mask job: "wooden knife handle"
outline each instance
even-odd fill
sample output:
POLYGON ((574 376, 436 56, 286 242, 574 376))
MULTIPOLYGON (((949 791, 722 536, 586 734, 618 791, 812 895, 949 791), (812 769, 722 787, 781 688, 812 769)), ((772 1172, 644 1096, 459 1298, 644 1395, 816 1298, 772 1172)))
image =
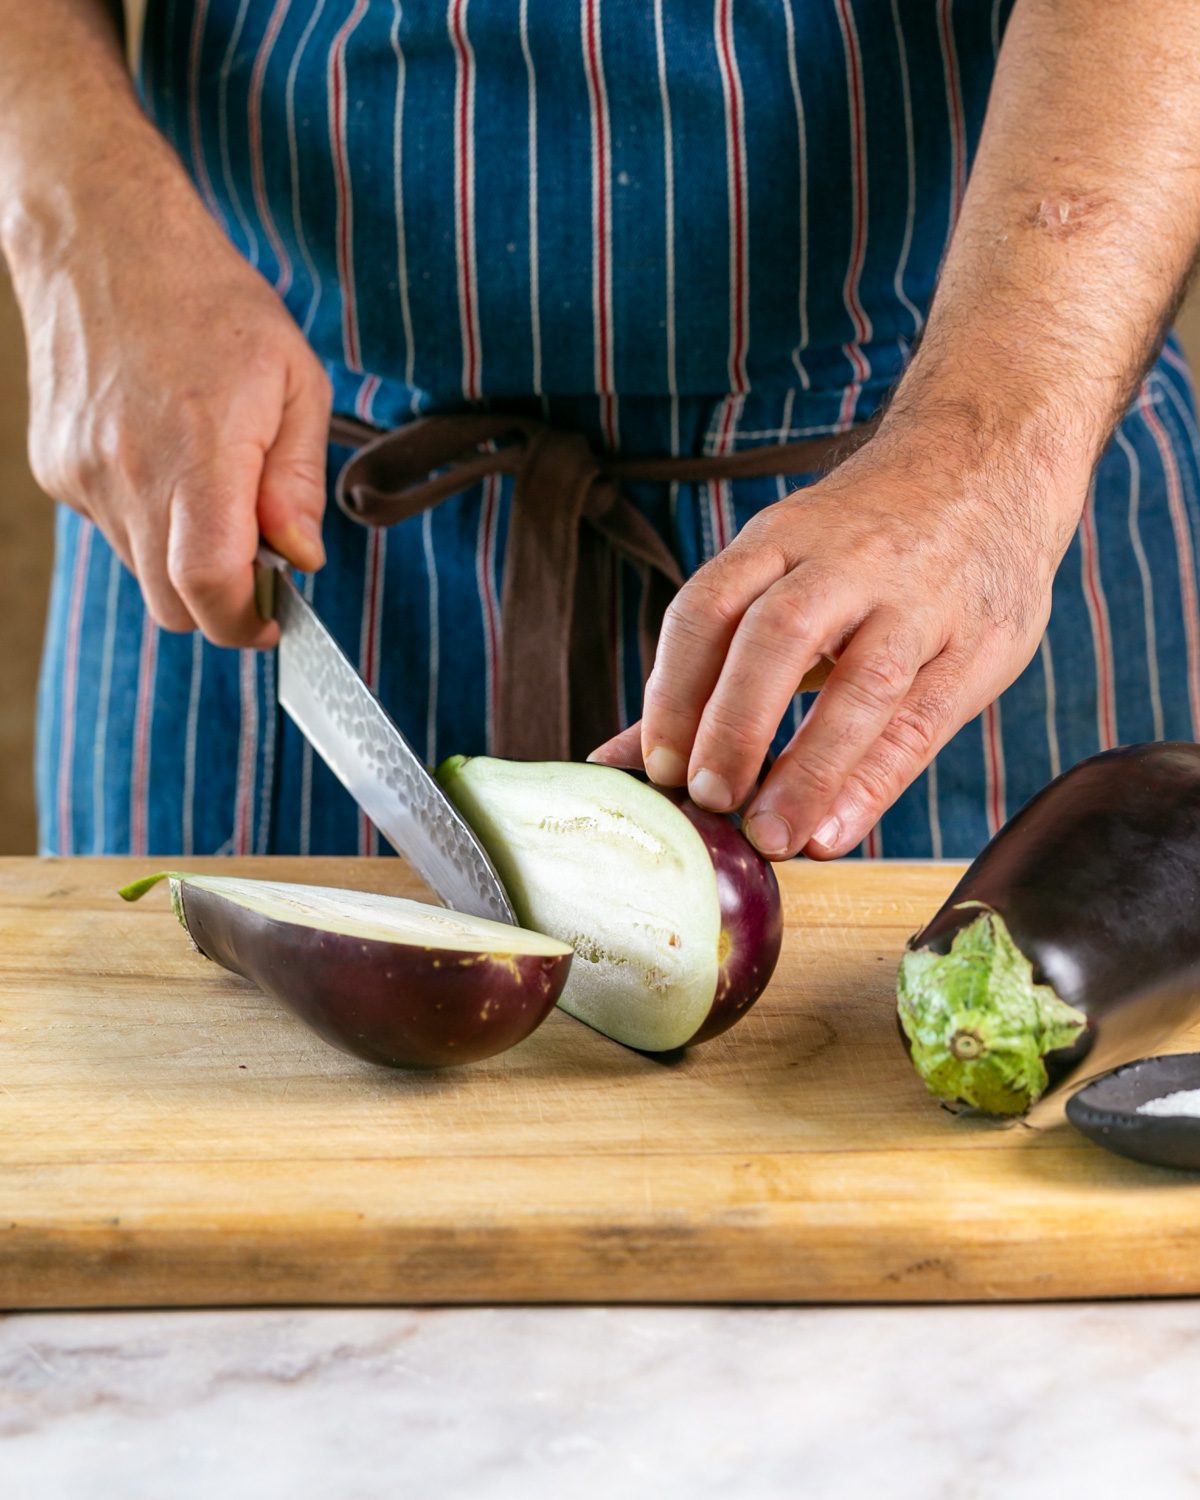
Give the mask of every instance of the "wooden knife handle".
POLYGON ((289 566, 285 559, 274 552, 264 544, 260 544, 255 563, 255 601, 257 611, 261 618, 268 621, 275 617, 275 578, 278 571, 289 566))

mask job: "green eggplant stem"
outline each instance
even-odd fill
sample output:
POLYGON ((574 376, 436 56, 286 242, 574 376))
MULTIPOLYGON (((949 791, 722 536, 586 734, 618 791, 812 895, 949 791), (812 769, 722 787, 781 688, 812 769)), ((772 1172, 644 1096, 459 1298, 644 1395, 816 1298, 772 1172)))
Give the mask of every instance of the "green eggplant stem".
POLYGON ((166 880, 170 882, 171 905, 175 915, 186 929, 187 925, 182 902, 181 882, 185 877, 178 871, 160 871, 136 880, 119 889, 118 893, 125 901, 132 902, 137 901, 161 881, 166 880))
POLYGON ((156 885, 165 879, 170 878, 171 872, 162 871, 138 879, 119 889, 118 893, 125 901, 132 902, 137 901, 156 885))
POLYGON ((965 1103, 990 1115, 1022 1115, 1044 1094, 1049 1082, 1044 1060, 1048 1053, 1071 1046, 1088 1022, 1084 1013, 1064 1002, 1050 985, 1035 983, 1030 961, 1018 948, 999 913, 987 909, 955 935, 948 954, 920 948, 907 951, 900 965, 897 986, 899 1020, 910 1047, 913 1064, 933 1095, 942 1100, 965 1103))

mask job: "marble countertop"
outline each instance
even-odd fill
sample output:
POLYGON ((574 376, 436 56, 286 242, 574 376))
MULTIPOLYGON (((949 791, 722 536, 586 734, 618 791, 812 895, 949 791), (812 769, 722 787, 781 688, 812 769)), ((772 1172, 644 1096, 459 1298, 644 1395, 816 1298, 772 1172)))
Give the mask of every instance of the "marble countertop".
POLYGON ((1200 1495, 1200 1301, 1031 1306, 822 1309, 576 1308, 295 1310, 24 1314, 0 1318, 0 1495, 45 1500, 374 1500, 688 1497, 974 1500, 1131 1494, 1161 1500, 1200 1495))

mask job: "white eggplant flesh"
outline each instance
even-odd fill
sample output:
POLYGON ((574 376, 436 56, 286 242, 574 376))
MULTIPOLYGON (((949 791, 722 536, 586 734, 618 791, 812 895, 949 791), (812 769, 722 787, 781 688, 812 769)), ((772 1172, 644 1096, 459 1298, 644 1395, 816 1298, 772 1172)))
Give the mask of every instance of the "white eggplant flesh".
POLYGON ((455 757, 439 767, 439 781, 488 849, 522 924, 568 943, 576 955, 558 1004, 567 1012, 629 1047, 653 1053, 670 1052, 723 1030, 748 1009, 766 984, 778 956, 781 936, 778 889, 773 872, 728 820, 689 806, 621 770, 591 764, 514 762, 485 757, 455 757))

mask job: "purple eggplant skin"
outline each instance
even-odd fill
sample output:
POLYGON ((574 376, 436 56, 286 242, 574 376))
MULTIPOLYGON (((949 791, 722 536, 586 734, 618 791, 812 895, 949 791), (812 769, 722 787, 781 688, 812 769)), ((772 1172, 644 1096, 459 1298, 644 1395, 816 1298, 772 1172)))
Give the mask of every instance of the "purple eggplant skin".
POLYGON ((976 858, 937 915, 909 942, 909 949, 948 954, 955 937, 986 909, 998 914, 1032 969, 1032 978, 1087 1018, 1072 1044, 1043 1054, 1049 1092, 1087 1063, 1089 1073, 1141 1055, 1200 1014, 1200 744, 1162 741, 1107 751, 1087 759, 1057 778, 1019 811, 976 858))
POLYGON ((507 1050, 529 1036, 552 1011, 566 981, 572 955, 479 954, 366 939, 286 922, 249 910, 185 880, 179 889, 185 926, 202 954, 250 981, 294 1012, 327 1042, 368 1062, 392 1067, 437 1068, 479 1061, 507 1050))
POLYGON ((729 816, 700 808, 681 792, 666 792, 690 821, 705 842, 716 876, 721 919, 718 981, 709 1015, 687 1045, 705 1042, 731 1028, 759 998, 774 972, 782 948, 783 920, 780 890, 773 866, 756 851, 729 816))

